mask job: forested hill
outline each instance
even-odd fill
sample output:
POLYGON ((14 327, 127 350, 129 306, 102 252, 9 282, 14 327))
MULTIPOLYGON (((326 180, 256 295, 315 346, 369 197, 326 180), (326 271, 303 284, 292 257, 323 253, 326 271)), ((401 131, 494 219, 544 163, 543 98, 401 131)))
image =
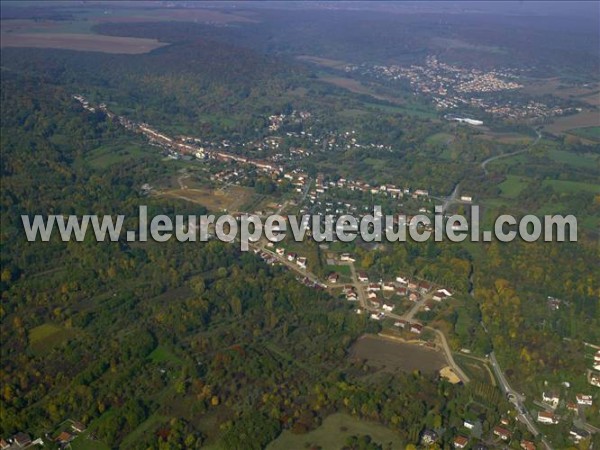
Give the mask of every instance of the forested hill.
MULTIPOLYGON (((375 324, 324 293, 306 287, 282 269, 271 268, 252 254, 239 254, 234 247, 223 243, 151 243, 141 244, 80 242, 26 243, 18 218, 22 214, 87 212, 131 214, 141 201, 136 190, 140 183, 163 175, 164 165, 154 149, 103 167, 89 164, 97 146, 123 138, 122 131, 101 115, 83 111, 64 89, 6 72, 2 78, 2 247, 2 307, 0 311, 2 351, 0 433, 8 436, 22 429, 38 437, 52 432, 68 418, 88 424, 95 448, 154 449, 197 448, 206 441, 227 449, 260 449, 287 427, 301 433, 314 428, 332 411, 344 411, 390 426, 403 442, 415 442, 424 426, 448 420, 472 392, 436 379, 435 375, 399 374, 372 384, 362 377, 362 370, 345 359, 345 348, 363 332, 379 330, 375 324)), ((144 200, 154 212, 186 212, 185 204, 144 200)), ((128 146, 145 146, 128 135, 128 146)), ((483 396, 493 409, 497 400, 483 396)))
POLYGON ((45 81, 78 91, 82 90, 94 100, 107 103, 138 120, 174 127, 179 130, 197 130, 197 134, 221 136, 226 132, 233 136, 263 126, 264 116, 283 110, 289 100, 284 94, 298 86, 307 78, 306 70, 297 65, 284 64, 275 58, 261 55, 251 50, 203 39, 195 39, 189 42, 181 42, 141 55, 122 55, 61 50, 21 49, 3 49, 2 63, 4 69, 24 74, 36 73, 45 81))

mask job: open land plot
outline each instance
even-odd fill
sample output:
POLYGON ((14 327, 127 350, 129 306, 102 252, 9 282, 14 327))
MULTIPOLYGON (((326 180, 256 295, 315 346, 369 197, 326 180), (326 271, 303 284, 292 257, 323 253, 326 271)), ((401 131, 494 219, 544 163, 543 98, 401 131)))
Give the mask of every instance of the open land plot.
POLYGON ((577 99, 588 103, 593 106, 600 104, 600 97, 597 92, 600 88, 600 84, 596 83, 591 83, 584 85, 565 85, 558 77, 553 78, 525 80, 522 90, 526 94, 539 96, 542 95, 551 94, 564 99, 577 99))
POLYGON ((591 168, 600 164, 600 153, 584 153, 586 154, 579 153, 575 153, 562 150, 551 149, 543 153, 544 155, 559 163, 569 165, 578 168, 591 168))
POLYGON ((253 192, 252 188, 247 188, 236 186, 232 186, 225 189, 212 189, 208 188, 188 189, 175 189, 164 191, 157 195, 168 197, 183 199, 204 206, 211 212, 221 211, 236 212, 252 198, 253 192))
POLYGON ((578 128, 570 131, 569 135, 570 134, 592 141, 596 142, 600 142, 600 126, 591 126, 593 127, 578 128))
POLYGON ((490 131, 477 135, 476 138, 479 139, 502 143, 503 144, 518 144, 527 145, 534 141, 532 137, 523 134, 515 133, 496 133, 490 131))
POLYGON ((371 436, 372 440, 380 445, 384 448, 391 448, 395 449, 404 448, 403 442, 400 439, 393 431, 379 424, 361 420, 344 413, 336 413, 327 417, 317 429, 303 435, 293 434, 289 429, 282 432, 279 437, 267 446, 267 450, 283 450, 309 448, 338 449, 343 447, 349 437, 367 435, 371 436))
POLYGON ((544 126, 544 130, 550 133, 558 135, 570 130, 581 128, 600 126, 600 111, 595 111, 583 111, 577 114, 555 118, 551 124, 544 126))
POLYGON ((296 58, 303 61, 305 61, 329 68, 340 69, 344 69, 347 64, 345 61, 337 60, 315 56, 305 55, 301 55, 296 58))
POLYGON ((415 370, 419 370, 423 372, 434 372, 438 371, 447 365, 443 354, 436 350, 415 344, 389 340, 379 336, 365 335, 358 339, 350 350, 349 357, 355 359, 366 360, 369 365, 376 367, 380 370, 390 372, 411 372, 415 370))
POLYGON ((544 186, 550 186, 560 193, 564 193, 587 192, 591 192, 596 194, 600 194, 600 184, 588 183, 584 182, 561 180, 544 180, 543 183, 544 186))
POLYGON ((73 334, 73 330, 69 330, 59 325, 50 323, 45 323, 29 330, 29 334, 30 347, 33 352, 37 354, 42 354, 47 352, 55 346, 58 345, 68 339, 73 334))
POLYGON ((498 186, 501 190, 501 194, 503 197, 514 198, 518 197, 521 192, 527 187, 528 183, 528 179, 524 177, 512 175, 508 175, 505 180, 498 186))
POLYGON ((97 52, 119 54, 140 54, 145 53, 170 44, 160 42, 155 39, 111 36, 75 33, 3 33, 0 42, 0 47, 19 47, 50 48, 97 52))

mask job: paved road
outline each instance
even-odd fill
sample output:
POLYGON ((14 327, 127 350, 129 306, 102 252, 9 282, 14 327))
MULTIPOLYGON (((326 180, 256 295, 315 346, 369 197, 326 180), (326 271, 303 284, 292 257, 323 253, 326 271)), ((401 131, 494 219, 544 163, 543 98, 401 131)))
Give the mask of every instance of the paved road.
POLYGON ((540 132, 536 129, 535 131, 537 135, 536 139, 530 144, 526 148, 513 152, 505 154, 497 155, 489 158, 485 160, 481 163, 481 167, 484 171, 487 176, 488 172, 486 167, 489 163, 496 160, 513 156, 529 151, 534 145, 538 143, 542 136, 540 132))
MULTIPOLYGON (((540 433, 532 418, 524 404, 525 397, 512 389, 500 367, 495 355, 492 351, 489 356, 489 359, 493 369, 500 384, 501 389, 504 394, 508 396, 509 400, 515 407, 517 409, 519 422, 520 421, 525 424, 529 430, 534 436, 538 436, 540 433)), ((542 443, 547 450, 552 450, 551 446, 543 436, 542 443)))
MULTIPOLYGON (((452 353, 445 336, 441 331, 431 327, 425 327, 435 332, 440 341, 448 363, 454 372, 466 385, 471 380, 458 365, 453 358, 452 353)), ((364 288, 364 284, 359 282, 357 274, 353 263, 349 263, 354 286, 357 292, 360 303, 365 310, 373 312, 381 312, 376 308, 371 307, 368 303, 364 288)), ((422 297, 421 301, 416 303, 408 312, 403 315, 393 314, 395 313, 385 312, 385 316, 397 320, 403 320, 415 322, 412 318, 427 299, 432 297, 432 293, 422 297)))

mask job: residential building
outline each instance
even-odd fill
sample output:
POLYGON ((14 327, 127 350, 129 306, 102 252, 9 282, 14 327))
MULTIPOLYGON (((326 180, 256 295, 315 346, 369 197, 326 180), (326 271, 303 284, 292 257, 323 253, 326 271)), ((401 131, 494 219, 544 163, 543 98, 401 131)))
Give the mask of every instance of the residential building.
POLYGON ((468 437, 462 436, 457 436, 453 441, 453 445, 455 448, 462 449, 466 447, 469 441, 468 437))

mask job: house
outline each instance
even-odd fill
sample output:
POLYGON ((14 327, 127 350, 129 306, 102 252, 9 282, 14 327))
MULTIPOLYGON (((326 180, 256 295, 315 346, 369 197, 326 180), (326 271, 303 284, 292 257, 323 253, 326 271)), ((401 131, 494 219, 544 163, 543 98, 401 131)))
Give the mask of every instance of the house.
POLYGON ((406 296, 407 292, 407 291, 406 287, 400 287, 396 288, 396 294, 400 296, 406 296))
POLYGON ((376 292, 381 290, 381 288, 379 284, 374 283, 370 283, 367 288, 367 291, 371 291, 376 292))
POLYGON ((342 261, 355 262, 356 260, 353 256, 348 253, 344 253, 340 256, 340 260, 342 261))
POLYGON ((446 299, 452 296, 452 292, 451 292, 446 289, 442 288, 442 289, 437 290, 434 294, 432 298, 437 301, 441 301, 446 299))
POLYGON ((378 320, 377 321, 381 320, 382 315, 380 314, 374 313, 372 314, 371 314, 370 318, 374 320, 378 320))
POLYGON ((427 445, 433 444, 434 443, 438 440, 438 436, 436 432, 432 430, 427 429, 422 432, 421 436, 421 440, 422 444, 427 445))
POLYGON ((600 374, 599 374, 595 373, 597 374, 592 374, 589 381, 591 385, 598 387, 600 387, 600 374))
POLYGON ((33 442, 32 441, 29 435, 25 433, 21 432, 19 432, 13 436, 13 443, 19 447, 24 447, 29 445, 33 442))
POLYGON ((567 404, 566 406, 569 411, 578 412, 578 407, 577 403, 571 402, 567 402, 567 404))
POLYGON ((413 292, 414 293, 410 293, 409 298, 410 301, 415 302, 418 300, 418 296, 417 294, 413 292))
POLYGON ((473 429, 475 425, 471 422, 465 420, 463 423, 463 426, 468 429, 471 430, 473 429))
POLYGON ((355 292, 351 292, 346 294, 346 299, 349 301, 357 301, 358 299, 357 294, 355 292))
POLYGON ((423 326, 419 324, 413 323, 412 325, 411 323, 410 331, 413 333, 417 334, 421 334, 423 329, 423 326))
POLYGON ((445 294, 439 291, 438 291, 432 296, 433 300, 440 302, 440 301, 445 300, 448 296, 445 294))
POLYGON ((512 433, 508 430, 499 426, 496 426, 493 430, 493 434, 503 440, 506 441, 510 440, 512 433))
POLYGON ((534 442, 527 440, 521 440, 520 445, 520 447, 524 450, 536 450, 536 447, 534 442))
POLYGON ((426 302, 424 306, 423 305, 423 310, 426 312, 428 312, 432 310, 433 308, 433 304, 430 302, 426 302))
POLYGON ((395 327, 403 328, 404 329, 406 327, 407 323, 406 321, 401 319, 401 320, 396 321, 394 324, 395 327))
POLYGON ((417 289, 418 287, 418 285, 416 281, 409 281, 408 284, 408 289, 413 291, 417 289))
POLYGON ((292 262, 296 259, 297 255, 296 253, 289 253, 287 258, 288 260, 288 261, 292 262))
POLYGON ((393 311, 394 307, 393 305, 385 304, 383 304, 382 307, 383 310, 386 311, 390 312, 393 311))
POLYGON ((74 421, 71 426, 72 430, 78 433, 81 433, 85 431, 86 430, 86 426, 82 423, 77 421, 74 421))
POLYGON ((464 195, 460 197, 460 199, 462 202, 471 203, 472 201, 472 197, 470 196, 464 195))
POLYGON ((539 411, 538 413, 537 420, 538 422, 546 424, 557 424, 558 420, 554 414, 555 413, 544 411, 539 411))
POLYGON ((453 446, 456 448, 462 449, 466 447, 469 441, 467 437, 461 436, 457 436, 453 441, 453 446))
POLYGON ((500 423, 505 426, 508 426, 510 423, 509 419, 506 417, 504 417, 500 419, 500 423))
POLYGON ((432 287, 430 283, 426 282, 421 282, 419 285, 419 291, 423 294, 424 294, 430 291, 432 287))
POLYGON ((543 392, 542 397, 542 401, 548 404, 554 408, 554 409, 558 406, 560 399, 559 395, 557 393, 551 392, 549 393, 543 392))
POLYGON ((599 350, 595 353, 594 360, 596 363, 600 363, 600 350, 599 350))
POLYGON ((375 299, 377 298, 377 294, 374 292, 368 292, 367 296, 369 300, 370 299, 375 299))
POLYGON ((577 394, 576 396, 576 400, 578 405, 592 406, 593 402, 593 399, 591 395, 577 394))
POLYGON ((393 291, 395 290, 395 286, 391 283, 387 282, 389 283, 383 283, 383 290, 386 291, 393 291))
POLYGON ((587 439, 590 435, 588 431, 573 426, 570 430, 569 433, 570 437, 577 443, 583 439, 587 439))
POLYGON ((406 285, 408 284, 408 279, 401 276, 397 276, 395 281, 401 284, 406 285))
POLYGON ((368 283, 369 281, 369 279, 366 273, 362 272, 359 272, 358 274, 358 278, 359 282, 368 283))
POLYGON ((307 265, 307 258, 303 257, 299 257, 296 262, 299 267, 303 269, 306 269, 307 265))
POLYGON ((283 256, 285 253, 285 249, 283 248, 277 248, 276 251, 277 254, 281 256, 283 256))
POLYGON ((549 296, 547 299, 547 303, 548 307, 551 311, 557 311, 560 309, 561 301, 560 299, 557 299, 549 296))
POLYGON ((338 274, 334 272, 330 274, 329 273, 328 280, 331 283, 337 283, 337 282, 339 278, 339 274, 338 274))
POLYGON ((64 431, 60 433, 56 439, 56 443, 57 442, 61 444, 66 444, 70 442, 70 441, 74 439, 74 436, 71 434, 65 431, 64 431))

